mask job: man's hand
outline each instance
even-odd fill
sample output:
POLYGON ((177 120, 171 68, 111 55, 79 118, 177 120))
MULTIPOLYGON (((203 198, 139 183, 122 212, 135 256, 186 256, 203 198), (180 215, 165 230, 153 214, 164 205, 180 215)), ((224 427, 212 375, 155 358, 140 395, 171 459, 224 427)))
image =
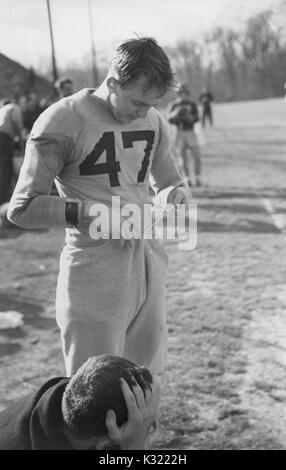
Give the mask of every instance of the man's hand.
POLYGON ((167 203, 175 205, 180 204, 188 204, 189 202, 189 193, 187 189, 183 186, 173 188, 168 195, 167 199, 167 203))
POLYGON ((160 395, 160 388, 158 383, 154 382, 152 385, 152 389, 146 389, 145 393, 137 383, 131 389, 125 380, 122 377, 121 384, 122 392, 126 403, 128 414, 128 420, 120 427, 117 426, 115 413, 111 410, 108 411, 106 419, 106 424, 109 434, 110 439, 122 449, 131 450, 145 449, 148 438, 156 421, 156 415, 159 403, 160 395))

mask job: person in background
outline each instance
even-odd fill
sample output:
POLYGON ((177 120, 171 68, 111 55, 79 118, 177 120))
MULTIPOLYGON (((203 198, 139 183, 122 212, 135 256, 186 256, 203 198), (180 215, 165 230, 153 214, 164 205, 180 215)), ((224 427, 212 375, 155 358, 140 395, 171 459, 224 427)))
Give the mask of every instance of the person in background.
POLYGON ((0 205, 9 201, 13 190, 13 179, 14 175, 13 166, 13 152, 14 142, 17 138, 20 146, 22 145, 23 121, 20 107, 11 100, 8 99, 3 101, 3 105, 0 109, 0 205))
POLYGON ((58 99, 61 99, 72 95, 74 91, 73 92, 74 85, 73 87, 73 82, 71 79, 61 77, 63 78, 59 78, 55 83, 55 87, 57 91, 58 95, 58 99))
POLYGON ((40 105, 39 99, 35 93, 30 93, 26 95, 25 95, 24 99, 22 103, 22 111, 23 123, 27 136, 30 134, 32 128, 34 123, 37 119, 43 110, 40 105))
POLYGON ((208 120, 210 126, 213 126, 213 115, 212 108, 213 96, 209 91, 209 90, 205 88, 202 92, 199 98, 199 100, 202 106, 202 126, 205 127, 206 125, 206 121, 208 120))
POLYGON ((201 186, 201 154, 198 140, 194 130, 194 126, 199 121, 199 117, 197 105, 191 98, 189 89, 187 85, 183 84, 179 86, 177 92, 178 98, 170 104, 168 111, 168 120, 170 123, 175 125, 177 130, 175 142, 175 148, 183 162, 183 170, 189 186, 193 186, 193 173, 195 180, 194 182, 196 186, 201 186), (194 160, 194 172, 193 167, 192 160, 194 160))

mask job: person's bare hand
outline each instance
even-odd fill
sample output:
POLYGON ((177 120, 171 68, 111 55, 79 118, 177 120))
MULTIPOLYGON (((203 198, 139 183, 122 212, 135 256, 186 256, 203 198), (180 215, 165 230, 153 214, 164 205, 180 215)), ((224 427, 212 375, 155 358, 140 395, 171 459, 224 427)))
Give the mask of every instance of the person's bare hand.
POLYGON ((168 195, 167 199, 167 203, 175 205, 180 204, 188 204, 189 202, 189 191, 183 186, 173 188, 168 195))
POLYGON ((109 434, 109 436, 115 444, 119 445, 122 449, 145 449, 148 437, 155 420, 160 397, 160 388, 158 383, 154 382, 152 385, 152 389, 146 388, 145 393, 137 383, 131 389, 125 380, 122 377, 121 382, 121 388, 126 403, 128 415, 127 421, 119 428, 116 422, 116 416, 113 410, 108 411, 106 419, 106 424, 109 434))

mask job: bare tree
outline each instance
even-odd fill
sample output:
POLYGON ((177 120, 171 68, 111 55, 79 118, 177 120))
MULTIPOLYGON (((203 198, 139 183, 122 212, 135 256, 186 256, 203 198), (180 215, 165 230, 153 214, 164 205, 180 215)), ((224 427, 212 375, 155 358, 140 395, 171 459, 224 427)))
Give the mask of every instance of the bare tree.
POLYGON ((227 87, 228 99, 237 99, 238 95, 238 80, 237 69, 239 64, 240 58, 239 50, 240 52, 238 37, 238 33, 231 29, 223 29, 220 27, 215 29, 211 37, 213 42, 217 44, 221 65, 222 68, 227 72, 228 78, 228 83, 226 83, 227 87))
POLYGON ((178 78, 181 81, 188 84, 192 92, 192 94, 198 96, 201 86, 203 78, 203 65, 202 61, 203 51, 202 45, 195 41, 191 40, 182 40, 177 42, 173 48, 168 48, 168 54, 175 70, 178 78))
POLYGON ((245 32, 240 41, 244 61, 247 67, 253 68, 255 85, 258 96, 265 97, 268 93, 267 86, 271 81, 271 77, 269 77, 269 64, 272 60, 279 52, 281 48, 279 34, 273 29, 272 25, 273 11, 267 10, 253 17, 248 20, 245 32))

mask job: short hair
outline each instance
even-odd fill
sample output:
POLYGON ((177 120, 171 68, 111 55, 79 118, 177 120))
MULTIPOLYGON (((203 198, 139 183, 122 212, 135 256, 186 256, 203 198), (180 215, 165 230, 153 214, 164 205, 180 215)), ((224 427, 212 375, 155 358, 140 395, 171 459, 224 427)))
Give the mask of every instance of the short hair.
POLYGON ((152 377, 149 370, 130 361, 124 358, 105 354, 99 356, 91 357, 84 363, 71 379, 67 386, 63 395, 62 406, 62 410, 65 423, 69 431, 76 437, 80 439, 106 435, 108 431, 105 423, 107 411, 111 409, 115 412, 118 426, 120 426, 127 421, 127 409, 121 389, 120 378, 124 378, 131 387, 134 383, 134 378, 144 391, 151 387, 152 381, 152 377))
POLYGON ((151 88, 157 88, 165 93, 174 85, 174 75, 168 58, 163 49, 157 43, 155 39, 148 37, 139 38, 127 40, 118 47, 111 63, 111 70, 115 71, 122 86, 127 87, 135 82, 142 76, 146 78, 146 83, 144 86, 145 91, 151 88))
POLYGON ((61 77, 63 78, 60 78, 56 81, 54 85, 56 89, 61 90, 62 90, 65 84, 69 84, 73 85, 73 81, 70 79, 65 77, 61 77))

